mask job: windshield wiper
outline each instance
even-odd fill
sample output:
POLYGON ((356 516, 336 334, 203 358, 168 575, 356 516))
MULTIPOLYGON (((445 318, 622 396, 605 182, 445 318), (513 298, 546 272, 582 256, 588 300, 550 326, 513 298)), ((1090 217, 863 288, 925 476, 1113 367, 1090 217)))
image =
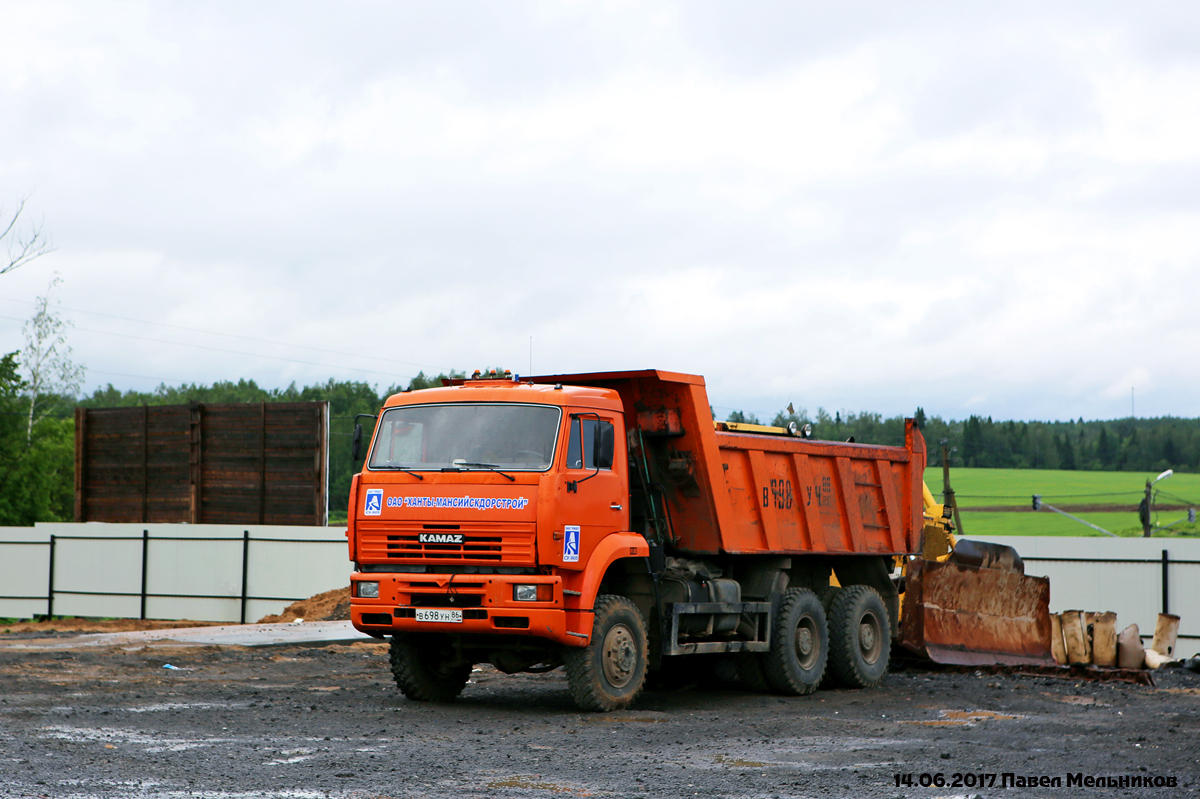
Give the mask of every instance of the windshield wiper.
POLYGON ((423 481, 425 478, 417 472, 412 470, 412 467, 402 466, 376 466, 371 468, 374 470, 383 470, 402 471, 410 474, 423 481))
POLYGON ((499 469, 497 464, 493 464, 477 462, 468 462, 455 460, 452 465, 456 466, 477 467, 486 468, 505 477, 511 481, 515 481, 515 477, 504 472, 499 469))

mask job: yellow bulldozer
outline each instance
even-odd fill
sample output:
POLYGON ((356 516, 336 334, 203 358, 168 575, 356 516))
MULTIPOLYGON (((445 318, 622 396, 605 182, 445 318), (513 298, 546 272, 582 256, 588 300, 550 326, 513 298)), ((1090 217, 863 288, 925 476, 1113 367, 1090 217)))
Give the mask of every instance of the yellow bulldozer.
POLYGON ((922 554, 901 560, 901 593, 900 644, 908 650, 939 663, 958 665, 1055 665, 1050 645, 1049 578, 1025 576, 1023 562, 1013 547, 954 537, 950 505, 936 502, 927 485, 923 485, 924 521, 922 554))

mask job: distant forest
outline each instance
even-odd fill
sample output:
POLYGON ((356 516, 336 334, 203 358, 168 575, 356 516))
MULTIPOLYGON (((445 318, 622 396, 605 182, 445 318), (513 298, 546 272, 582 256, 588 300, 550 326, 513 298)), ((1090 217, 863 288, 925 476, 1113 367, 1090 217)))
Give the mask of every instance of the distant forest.
MULTIPOLYGON (((929 450, 929 464, 941 466, 941 444, 944 440, 951 451, 950 466, 1115 471, 1160 471, 1170 468, 1180 472, 1200 471, 1200 420, 1168 417, 1149 419, 1129 418, 1106 421, 994 421, 991 417, 971 416, 964 421, 929 417, 918 407, 913 416, 921 429, 929 450)), ((868 412, 831 415, 821 408, 813 419, 804 411, 777 414, 770 424, 784 427, 790 422, 813 424, 814 438, 843 441, 853 437, 857 442, 902 445, 904 437, 904 417, 884 418, 881 414, 868 412)), ((753 416, 734 411, 727 421, 756 421, 753 416)))
MULTIPOLYGON (((0 361, 0 525, 30 525, 37 521, 69 521, 73 510, 73 470, 74 424, 70 406, 99 407, 242 402, 329 401, 331 406, 330 509, 334 519, 345 519, 351 475, 356 467, 350 460, 351 437, 356 413, 375 414, 387 397, 402 390, 440 386, 443 375, 426 377, 423 372, 404 385, 392 385, 381 393, 368 383, 332 380, 303 388, 263 389, 250 379, 202 385, 160 386, 151 392, 121 391, 110 385, 78 401, 69 397, 43 397, 40 401, 57 402, 58 410, 36 423, 30 437, 25 429, 28 404, 11 355, 0 361)), ((1171 418, 1052 422, 995 421, 990 417, 972 416, 961 422, 928 416, 918 407, 914 415, 929 445, 930 466, 941 466, 941 441, 948 442, 951 466, 1136 471, 1200 471, 1200 419, 1171 418)), ((796 413, 780 412, 769 422, 778 426, 812 423, 816 439, 898 445, 903 444, 903 416, 885 418, 879 413, 832 413, 820 408, 812 417, 803 409, 796 413)), ((734 412, 728 421, 759 422, 752 414, 734 412)))

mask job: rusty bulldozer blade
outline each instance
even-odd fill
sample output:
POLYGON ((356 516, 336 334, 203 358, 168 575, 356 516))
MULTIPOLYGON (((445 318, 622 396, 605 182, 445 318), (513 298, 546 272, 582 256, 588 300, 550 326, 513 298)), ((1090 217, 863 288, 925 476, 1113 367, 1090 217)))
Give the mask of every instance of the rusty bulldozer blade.
POLYGON ((938 663, 961 665, 1055 665, 1051 650, 1051 624, 1049 616, 1049 578, 1025 576, 1011 559, 1004 557, 986 558, 981 562, 997 564, 991 567, 973 564, 970 559, 952 557, 946 562, 917 559, 907 563, 900 641, 907 648, 938 663))

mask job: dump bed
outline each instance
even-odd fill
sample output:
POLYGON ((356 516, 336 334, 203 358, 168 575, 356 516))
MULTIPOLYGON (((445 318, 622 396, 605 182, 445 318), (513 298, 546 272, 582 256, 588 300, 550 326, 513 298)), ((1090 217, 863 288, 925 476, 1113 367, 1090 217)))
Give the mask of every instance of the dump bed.
POLYGON ((598 386, 618 390, 623 402, 631 449, 644 455, 653 490, 666 498, 671 536, 676 549, 691 553, 793 554, 808 553, 855 554, 896 554, 917 552, 922 524, 921 483, 925 462, 925 441, 910 420, 906 424, 904 448, 811 440, 790 436, 716 431, 702 377, 656 370, 635 371, 534 377, 535 382, 598 386))

